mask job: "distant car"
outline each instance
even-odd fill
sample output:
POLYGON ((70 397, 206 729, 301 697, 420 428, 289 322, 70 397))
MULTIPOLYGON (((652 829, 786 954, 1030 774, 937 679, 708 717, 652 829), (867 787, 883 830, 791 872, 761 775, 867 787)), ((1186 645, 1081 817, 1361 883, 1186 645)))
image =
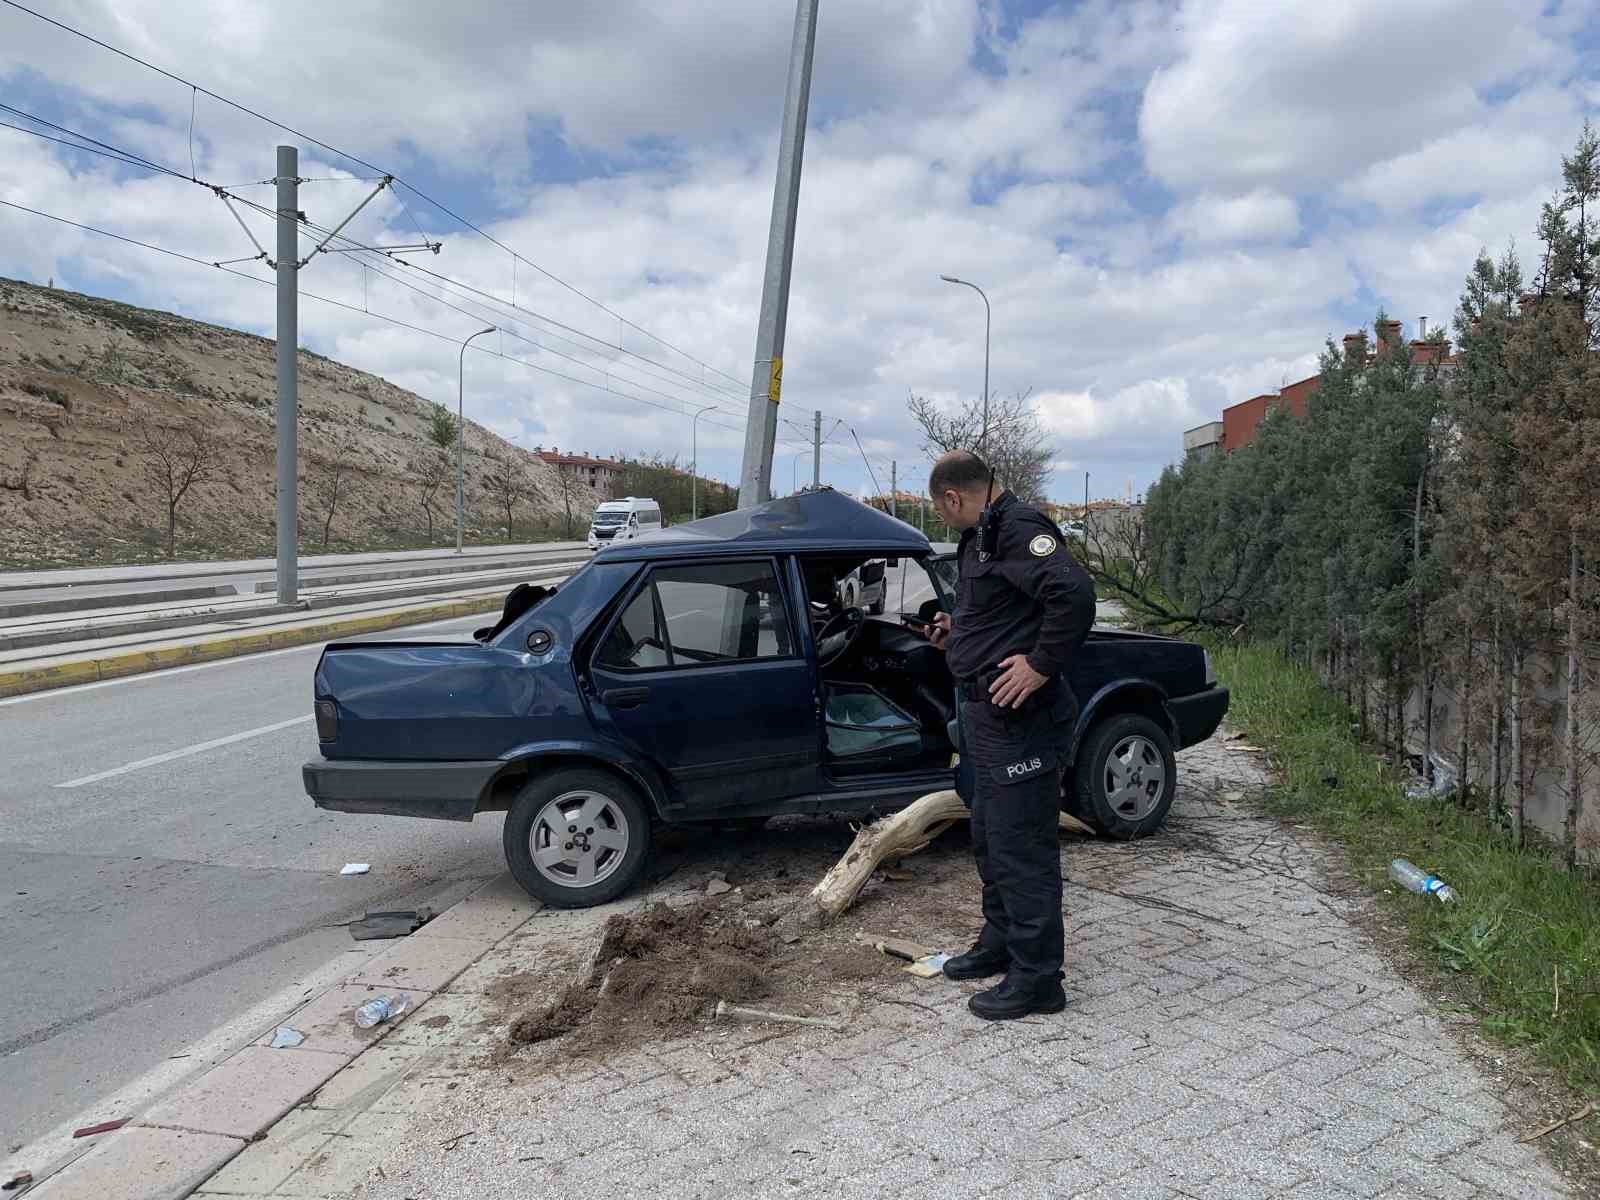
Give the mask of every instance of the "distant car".
POLYGON ((648 533, 658 531, 663 527, 662 513, 656 500, 630 496, 618 500, 603 502, 596 507, 587 539, 588 548, 593 551, 613 542, 628 541, 648 533))
POLYGON ((869 615, 878 616, 885 612, 887 590, 886 577, 886 561, 882 559, 872 559, 851 570, 839 583, 840 602, 847 608, 863 608, 869 615))
MULTIPOLYGON (((922 621, 950 607, 949 569, 915 528, 824 488, 671 528, 648 539, 607 546, 556 590, 522 585, 509 596, 501 620, 469 641, 340 643, 327 646, 314 673, 314 707, 321 757, 303 766, 304 787, 318 808, 468 821, 480 812, 505 811, 503 847, 512 874, 529 893, 555 906, 588 906, 616 898, 642 877, 655 827, 808 812, 863 816, 890 811, 954 782, 952 755, 959 738, 955 689, 942 652, 899 620, 869 618, 862 607, 838 603, 838 581, 874 560, 920 577, 903 593, 922 621)), ((1096 629, 1076 655, 1065 678, 1081 705, 1059 767, 1064 807, 1110 837, 1150 834, 1164 822, 1177 785, 1174 752, 1211 736, 1230 701, 1200 646, 1149 635, 1096 629)))

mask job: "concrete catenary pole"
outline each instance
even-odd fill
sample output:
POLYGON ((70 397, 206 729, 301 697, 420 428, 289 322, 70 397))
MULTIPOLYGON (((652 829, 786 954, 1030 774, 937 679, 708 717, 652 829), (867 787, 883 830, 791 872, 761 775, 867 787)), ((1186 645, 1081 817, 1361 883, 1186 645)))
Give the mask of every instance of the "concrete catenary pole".
POLYGON ((897 462, 892 459, 891 464, 890 515, 897 517, 897 462))
POLYGON ((815 410, 814 415, 813 440, 813 486, 820 486, 820 469, 822 436, 821 427, 822 415, 820 410, 815 410))
POLYGON ((277 225, 276 269, 276 377, 277 389, 276 422, 277 489, 276 494, 276 596, 280 605, 297 603, 297 433, 298 259, 298 147, 281 145, 276 148, 276 203, 277 225))
POLYGON ((781 389, 786 320, 794 245, 795 227, 812 68, 818 0, 797 0, 796 14, 762 296, 739 494, 741 508, 771 499, 772 463, 781 389))

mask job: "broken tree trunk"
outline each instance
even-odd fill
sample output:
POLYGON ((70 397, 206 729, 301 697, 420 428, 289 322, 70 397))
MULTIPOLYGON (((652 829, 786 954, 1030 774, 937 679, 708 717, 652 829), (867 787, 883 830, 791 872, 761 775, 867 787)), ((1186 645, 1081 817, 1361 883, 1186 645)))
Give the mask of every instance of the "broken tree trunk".
MULTIPOLYGON (((848 909, 873 873, 884 861, 903 857, 924 848, 955 822, 970 819, 970 811, 953 789, 927 794, 900 812, 862 828, 846 853, 809 894, 811 904, 819 921, 828 922, 848 909)), ((1060 818, 1060 828, 1090 834, 1094 832, 1081 822, 1063 812, 1060 818)))

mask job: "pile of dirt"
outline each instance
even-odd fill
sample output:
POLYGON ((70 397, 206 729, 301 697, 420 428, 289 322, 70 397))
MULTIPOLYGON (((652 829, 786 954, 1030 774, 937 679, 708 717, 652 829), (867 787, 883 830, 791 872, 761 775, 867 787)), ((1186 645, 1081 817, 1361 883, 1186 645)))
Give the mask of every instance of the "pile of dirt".
POLYGON ((508 1035, 514 1043, 532 1044, 575 1033, 575 1046, 600 1035, 610 1045, 621 1035, 669 1036, 705 1021, 717 1001, 743 1002, 764 998, 775 992, 774 975, 793 954, 768 926, 777 914, 741 904, 724 905, 715 900, 701 900, 677 909, 661 903, 639 913, 614 915, 606 922, 589 971, 569 984, 553 1003, 522 1015, 513 1022, 508 1035))

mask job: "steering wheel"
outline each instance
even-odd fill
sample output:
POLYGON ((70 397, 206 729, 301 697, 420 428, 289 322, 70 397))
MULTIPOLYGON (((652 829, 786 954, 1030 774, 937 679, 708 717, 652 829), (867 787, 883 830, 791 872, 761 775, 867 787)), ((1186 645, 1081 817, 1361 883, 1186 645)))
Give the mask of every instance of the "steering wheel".
POLYGON ((840 659, 858 640, 865 626, 865 611, 858 606, 844 609, 829 619, 816 634, 817 651, 819 668, 826 668, 840 659))

